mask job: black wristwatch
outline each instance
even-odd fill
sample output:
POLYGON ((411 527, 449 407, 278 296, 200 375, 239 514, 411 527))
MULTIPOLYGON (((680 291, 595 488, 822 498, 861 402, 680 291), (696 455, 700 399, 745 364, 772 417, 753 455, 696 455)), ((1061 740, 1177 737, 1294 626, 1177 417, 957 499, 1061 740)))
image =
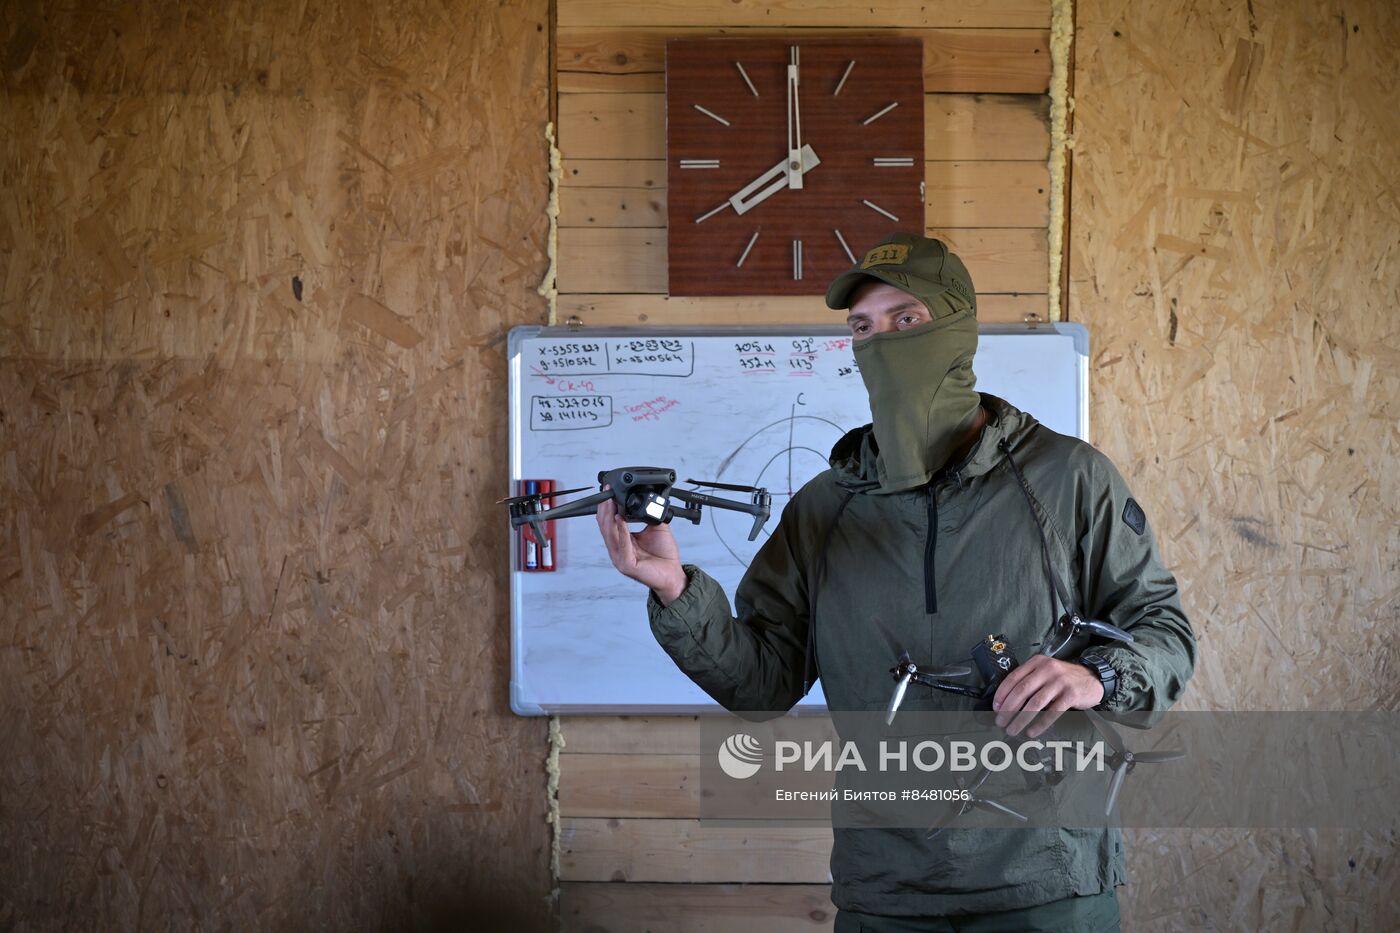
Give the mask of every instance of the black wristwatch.
POLYGON ((1090 669, 1098 678, 1103 688, 1104 693, 1100 705, 1107 704, 1112 698, 1116 692, 1118 684, 1118 677, 1114 668, 1100 655, 1092 653, 1082 654, 1077 660, 1078 663, 1090 669))

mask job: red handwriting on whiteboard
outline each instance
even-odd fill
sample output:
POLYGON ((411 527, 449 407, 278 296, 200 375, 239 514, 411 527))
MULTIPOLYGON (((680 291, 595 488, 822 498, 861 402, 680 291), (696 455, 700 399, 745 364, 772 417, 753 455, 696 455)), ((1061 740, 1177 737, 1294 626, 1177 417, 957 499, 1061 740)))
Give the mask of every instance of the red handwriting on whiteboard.
POLYGON ((660 420, 661 415, 677 406, 679 402, 663 395, 640 403, 626 405, 625 410, 631 415, 634 422, 651 421, 660 420))

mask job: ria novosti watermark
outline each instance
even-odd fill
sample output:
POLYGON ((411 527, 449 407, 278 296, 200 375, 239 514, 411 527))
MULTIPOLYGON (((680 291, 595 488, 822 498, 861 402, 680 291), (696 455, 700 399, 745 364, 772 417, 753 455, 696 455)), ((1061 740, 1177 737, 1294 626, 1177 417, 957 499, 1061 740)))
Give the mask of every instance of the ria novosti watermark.
POLYGON ((1400 829, 1400 712, 1180 712, 1120 716, 1072 711, 1033 740, 1006 734, 986 713, 905 711, 890 725, 882 711, 772 717, 762 713, 701 718, 699 801, 702 820, 821 823, 839 827, 946 827, 949 806, 958 827, 1231 827, 1400 829))
MULTIPOLYGON (((1090 743, 1062 740, 1009 742, 997 740, 980 743, 968 740, 883 740, 878 741, 877 758, 869 764, 858 742, 776 740, 771 764, 776 773, 790 770, 840 772, 849 769, 865 773, 876 767, 880 771, 972 772, 982 768, 996 774, 1017 767, 1028 772, 1106 770, 1111 750, 1103 740, 1090 743)), ((765 759, 762 742, 747 732, 738 732, 727 737, 717 750, 716 761, 727 776, 740 780, 754 777, 761 769, 765 759)))

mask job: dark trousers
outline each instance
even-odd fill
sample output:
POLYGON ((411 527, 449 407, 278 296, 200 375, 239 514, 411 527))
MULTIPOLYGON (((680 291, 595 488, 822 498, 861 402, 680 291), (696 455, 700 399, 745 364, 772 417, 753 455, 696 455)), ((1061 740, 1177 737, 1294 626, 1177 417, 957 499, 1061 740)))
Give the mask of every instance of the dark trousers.
POLYGON ((909 917, 876 915, 839 910, 835 921, 834 933, 1040 933, 1120 933, 1120 917, 1116 891, 1111 888, 1097 895, 1071 897, 1027 908, 980 914, 939 917, 909 917))

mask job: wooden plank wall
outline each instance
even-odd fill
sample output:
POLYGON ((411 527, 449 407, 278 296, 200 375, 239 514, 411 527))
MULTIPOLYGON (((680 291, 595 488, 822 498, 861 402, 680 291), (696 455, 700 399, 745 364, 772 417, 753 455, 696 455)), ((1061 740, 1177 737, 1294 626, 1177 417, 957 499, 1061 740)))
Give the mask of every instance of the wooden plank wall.
POLYGON ((534 290, 546 268, 549 8, 545 0, 372 3, 143 0, 117 4, 6 3, 0 11, 0 839, 0 930, 522 930, 548 926, 550 834, 546 820, 546 724, 509 713, 507 559, 497 510, 506 453, 504 339, 510 325, 543 322, 548 309, 534 290))
POLYGON ((604 0, 558 0, 556 46, 558 144, 564 160, 559 199, 557 319, 578 315, 586 324, 805 323, 834 321, 819 296, 778 298, 666 298, 664 43, 669 36, 888 33, 920 37, 924 41, 926 90, 926 223, 928 232, 946 238, 966 261, 979 292, 979 314, 987 321, 1022 321, 1030 314, 1047 316, 1049 185, 1048 169, 1049 0, 998 0, 970 9, 949 0, 918 6, 896 2, 821 5, 720 0, 637 4, 604 0))
MULTIPOLYGON (((1185 704, 1198 709, 1400 709, 1400 432, 1400 189, 1400 107, 1400 8, 1391 0, 1269 4, 1142 2, 1079 1, 1077 17, 1069 309, 1092 333, 1091 414, 1096 443, 1118 464, 1151 517, 1201 639, 1201 660, 1185 704)), ((1127 918, 1133 930, 1400 930, 1400 866, 1393 832, 1139 832, 1128 834, 1127 918)))
MULTIPOLYGON (((926 230, 947 239, 967 262, 979 292, 979 312, 986 321, 1018 321, 1047 314, 1049 0, 1000 0, 973 8, 959 3, 810 4, 715 0, 639 4, 596 0, 558 0, 556 46, 558 137, 564 168, 559 195, 557 319, 578 315, 589 325, 832 322, 820 296, 796 298, 666 298, 664 42, 670 36, 864 33, 880 31, 922 37, 926 51, 926 230)), ((565 718, 560 762, 561 918, 565 931, 808 931, 829 929, 835 913, 829 899, 829 829, 715 829, 698 824, 698 726, 692 718, 565 718)))

